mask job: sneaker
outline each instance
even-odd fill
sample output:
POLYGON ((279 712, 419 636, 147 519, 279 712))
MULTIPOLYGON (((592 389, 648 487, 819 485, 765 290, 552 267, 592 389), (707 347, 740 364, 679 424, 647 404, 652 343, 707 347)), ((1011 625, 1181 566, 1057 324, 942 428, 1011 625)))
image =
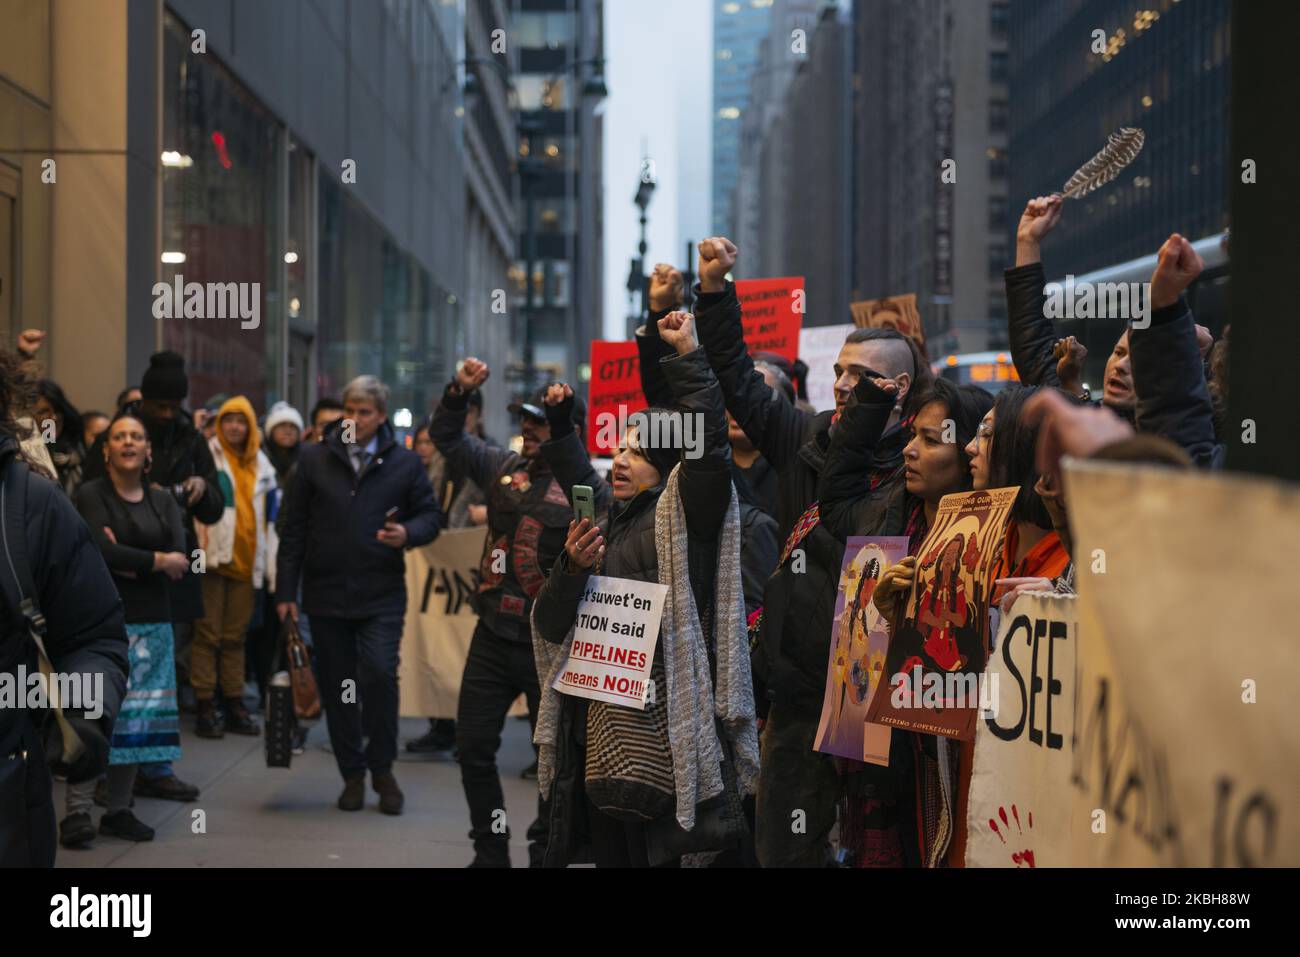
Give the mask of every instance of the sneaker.
POLYGON ((128 841, 139 842, 152 841, 155 835, 155 830, 140 822, 130 810, 124 810, 105 815, 100 819, 99 830, 101 835, 116 836, 128 841))
POLYGON ((337 805, 341 811, 360 811, 364 805, 364 775, 358 777, 345 780, 345 787, 338 800, 337 805))
POLYGON ((292 736, 291 752, 295 756, 299 756, 305 754, 306 747, 305 747, 309 729, 304 726, 299 726, 294 729, 292 736))
POLYGON ((198 736, 208 738, 222 738, 224 734, 224 724, 213 699, 199 699, 197 707, 197 714, 195 728, 195 732, 198 736))
POLYGON ((59 840, 62 845, 69 848, 81 847, 89 843, 95 837, 95 828, 89 813, 74 813, 65 817, 59 826, 59 840))
POLYGON ((379 805, 381 812, 391 815, 401 815, 404 804, 404 796, 393 774, 389 772, 381 775, 374 775, 372 783, 373 788, 380 798, 379 805))
POLYGON ((147 778, 141 774, 137 774, 133 791, 136 796, 147 797, 185 802, 196 800, 200 793, 199 788, 182 781, 173 774, 165 777, 157 778, 147 778))
POLYGON ((531 765, 522 771, 520 777, 525 780, 537 780, 538 776, 538 762, 535 760, 531 765))
POLYGON ((225 710, 226 715, 225 726, 226 730, 232 733, 251 736, 259 736, 261 732, 259 725, 252 717, 242 701, 227 699, 225 710))
MULTIPOLYGON (((105 778, 100 778, 97 782, 95 787, 93 800, 95 805, 106 808, 108 806, 107 793, 107 782, 105 778)), ((129 806, 134 808, 134 796, 131 797, 129 806)))

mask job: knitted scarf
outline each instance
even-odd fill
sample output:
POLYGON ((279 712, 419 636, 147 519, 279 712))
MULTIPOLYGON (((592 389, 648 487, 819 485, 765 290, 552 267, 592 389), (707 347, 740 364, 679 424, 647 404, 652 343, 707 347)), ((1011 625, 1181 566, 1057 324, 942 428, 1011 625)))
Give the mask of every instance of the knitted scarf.
MULTIPOLYGON (((716 582, 714 638, 717 662, 716 687, 711 680, 709 659, 689 577, 686 518, 679 492, 680 465, 674 468, 656 505, 655 532, 659 582, 668 586, 660 633, 667 696, 668 732, 676 795, 676 820, 687 831, 695 825, 696 805, 723 792, 721 763, 726 755, 717 731, 721 725, 742 793, 752 794, 757 780, 759 755, 743 596, 741 589, 739 506, 734 486, 720 536, 716 582)), ((541 791, 548 794, 554 781, 556 744, 561 701, 553 683, 570 655, 573 628, 559 646, 544 640, 533 623, 531 636, 542 691, 534 739, 539 749, 538 778, 541 791)))

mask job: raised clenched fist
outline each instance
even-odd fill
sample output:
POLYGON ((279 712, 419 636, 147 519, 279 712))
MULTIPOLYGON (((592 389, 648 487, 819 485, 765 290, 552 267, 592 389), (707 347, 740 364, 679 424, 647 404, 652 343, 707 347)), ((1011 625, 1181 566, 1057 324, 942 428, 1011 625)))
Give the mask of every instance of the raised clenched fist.
POLYGON ((464 394, 481 387, 491 374, 487 364, 474 357, 467 357, 460 363, 455 376, 455 382, 464 394))
POLYGON ((1150 290, 1150 305, 1153 311, 1172 305, 1176 302, 1181 294, 1200 274, 1204 268, 1204 261, 1186 238, 1176 233, 1169 237, 1159 250, 1157 265, 1153 273, 1150 290))
POLYGON ((678 308, 683 302, 683 277, 679 270, 668 264, 661 263, 656 265, 650 277, 649 300, 649 308, 654 312, 678 308))
POLYGON ((1050 196, 1041 196, 1031 200, 1027 204, 1018 225, 1017 232, 1017 242, 1037 244, 1056 226, 1061 216, 1063 197, 1057 193, 1050 196))
POLYGON ((688 312, 676 311, 670 313, 658 321, 658 325, 661 338, 676 350, 679 355, 685 355, 699 347, 694 332, 694 317, 688 312))
POLYGON ((735 265, 738 251, 736 246, 726 237, 712 237, 701 241, 698 245, 699 256, 697 270, 700 280, 700 284, 702 292, 721 292, 725 287, 725 276, 735 265))

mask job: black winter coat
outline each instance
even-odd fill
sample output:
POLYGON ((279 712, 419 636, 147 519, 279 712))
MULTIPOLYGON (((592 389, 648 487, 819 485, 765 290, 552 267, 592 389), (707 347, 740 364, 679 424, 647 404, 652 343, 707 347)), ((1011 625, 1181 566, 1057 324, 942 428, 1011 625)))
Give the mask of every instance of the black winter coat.
MULTIPOLYGON (((168 489, 193 476, 203 478, 206 487, 203 495, 193 507, 182 505, 187 554, 192 556, 199 545, 194 523, 216 524, 224 512, 224 501, 207 439, 194 427, 189 413, 181 409, 173 419, 157 419, 141 415, 150 440, 152 461, 147 480, 168 489)), ((186 575, 170 588, 173 622, 187 623, 204 617, 200 575, 186 575)), ((106 431, 98 436, 86 458, 82 481, 105 477, 104 443, 108 440, 106 431)))
MULTIPOLYGON (((780 485, 778 520, 780 541, 785 544, 801 516, 817 501, 819 480, 825 463, 832 412, 805 413, 771 390, 752 362, 744 345, 740 306, 732 283, 721 293, 696 293, 697 329, 721 386, 728 410, 777 474, 780 485)), ((764 601, 764 620, 753 662, 755 680, 764 686, 769 703, 778 704, 785 717, 815 722, 820 712, 844 542, 819 522, 768 580, 764 601)), ((873 451, 869 472, 886 488, 901 482, 901 433, 895 431, 873 451)), ((854 534, 884 534, 863 528, 854 534)))
MULTIPOLYGON (((729 465, 739 504, 741 532, 741 563, 744 597, 747 616, 762 607, 766 582, 777 566, 780 550, 775 517, 779 490, 776 473, 760 455, 749 469, 741 469, 732 458, 729 465)), ((636 334, 642 389, 650 406, 671 407, 675 401, 661 363, 674 357, 676 351, 659 336, 657 321, 668 313, 664 310, 651 313, 647 322, 636 334)))
MULTIPOLYGON (((1181 297, 1177 304, 1152 312, 1147 328, 1130 327, 1129 335, 1130 362, 1136 399, 1134 414, 1125 413, 1139 431, 1162 436, 1182 447, 1199 467, 1223 468, 1226 448, 1215 439, 1213 410, 1190 309, 1181 297)), ((1004 271, 1008 311, 1011 354, 1019 376, 1023 384, 1060 387, 1052 350, 1058 336, 1044 310, 1046 275, 1041 261, 1004 271)))
MULTIPOLYGON (((678 486, 687 523, 689 577, 701 622, 712 622, 712 598, 716 581, 718 536, 727 512, 732 486, 728 465, 730 454, 721 394, 701 349, 687 355, 667 357, 660 363, 678 408, 687 413, 703 413, 705 422, 704 453, 698 460, 683 457, 678 486)), ((564 695, 557 737, 555 780, 550 795, 551 822, 545 865, 562 867, 581 859, 580 850, 587 834, 584 786, 587 699, 564 695)), ((661 484, 611 507, 602 575, 651 582, 659 581, 655 529, 656 506, 665 486, 661 484)), ((533 619, 543 639, 561 644, 575 621, 577 608, 592 571, 572 568, 563 554, 537 596, 533 619)), ((552 439, 541 447, 567 494, 577 484, 591 484, 599 506, 613 499, 608 485, 595 473, 575 431, 555 437, 562 421, 552 419, 552 439)), ((662 636, 655 649, 652 674, 662 674, 662 636)))
POLYGON ((276 602, 296 602, 301 579, 303 611, 309 615, 355 619, 406 613, 405 550, 380 543, 375 534, 384 526, 387 509, 398 507, 394 521, 406 527, 408 549, 433 542, 445 523, 418 455, 397 445, 391 425, 386 421, 380 428, 375 456, 359 477, 353 469, 341 430, 333 430, 323 442, 303 449, 297 462, 290 492, 284 497, 277 564, 276 602))
MULTIPOLYGON (((25 529, 27 556, 46 626, 45 645, 56 673, 99 673, 103 675, 102 715, 95 722, 100 733, 108 740, 127 686, 127 641, 122 606, 111 576, 86 525, 64 493, 50 481, 30 473, 28 481, 25 529)), ((52 780, 43 755, 47 713, 9 707, 0 708, 0 866, 53 866, 56 838, 52 780)), ((0 591, 0 609, 5 617, 0 639, 0 671, 13 683, 19 665, 25 665, 28 676, 38 671, 37 653, 20 611, 10 606, 8 586, 0 591)), ((19 446, 7 435, 0 439, 0 478, 19 446)), ((7 562, 0 566, 0 574, 11 575, 7 562)))

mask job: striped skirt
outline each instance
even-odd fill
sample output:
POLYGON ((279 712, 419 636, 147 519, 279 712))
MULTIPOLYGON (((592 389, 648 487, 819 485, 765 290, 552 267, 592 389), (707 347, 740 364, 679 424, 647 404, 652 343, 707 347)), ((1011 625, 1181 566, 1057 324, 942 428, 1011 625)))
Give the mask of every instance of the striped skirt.
POLYGON ((116 720, 110 748, 109 764, 117 765, 177 760, 181 753, 180 745, 172 627, 170 623, 130 623, 126 626, 129 640, 129 675, 127 693, 116 720))

